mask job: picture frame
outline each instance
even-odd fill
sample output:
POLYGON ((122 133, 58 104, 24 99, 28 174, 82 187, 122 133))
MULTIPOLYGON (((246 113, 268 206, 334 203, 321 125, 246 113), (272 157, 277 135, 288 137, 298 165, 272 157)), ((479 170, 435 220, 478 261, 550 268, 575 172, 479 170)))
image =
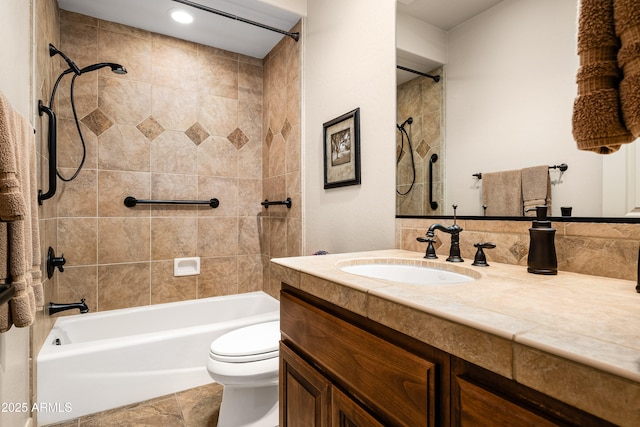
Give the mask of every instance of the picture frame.
POLYGON ((324 189, 361 184, 360 165, 360 107, 353 110, 323 124, 324 166, 324 189))

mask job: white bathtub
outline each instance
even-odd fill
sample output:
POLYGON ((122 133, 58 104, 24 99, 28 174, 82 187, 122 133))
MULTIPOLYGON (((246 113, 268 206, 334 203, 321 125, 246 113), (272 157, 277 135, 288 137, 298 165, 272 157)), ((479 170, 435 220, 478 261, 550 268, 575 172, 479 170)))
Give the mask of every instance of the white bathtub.
POLYGON ((37 400, 39 425, 54 423, 195 387, 212 382, 206 369, 209 347, 212 341, 222 334, 242 326, 279 318, 279 301, 262 292, 242 294, 68 316, 57 319, 37 358, 37 400))

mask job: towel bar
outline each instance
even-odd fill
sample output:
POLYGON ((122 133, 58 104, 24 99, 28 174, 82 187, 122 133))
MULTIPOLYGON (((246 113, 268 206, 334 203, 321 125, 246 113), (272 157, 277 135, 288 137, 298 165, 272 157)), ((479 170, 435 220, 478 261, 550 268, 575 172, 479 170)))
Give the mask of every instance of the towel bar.
MULTIPOLYGON (((568 166, 566 163, 562 163, 558 165, 551 165, 550 164, 549 169, 558 169, 562 172, 566 172, 564 171, 568 170, 568 166)), ((482 173, 475 173, 471 175, 477 178, 478 179, 482 179, 482 173)))
POLYGON ((261 205, 267 208, 271 205, 286 205, 287 208, 291 208, 292 204, 292 202, 291 198, 287 198, 286 200, 282 201, 270 201, 266 198, 264 202, 261 202, 261 205))

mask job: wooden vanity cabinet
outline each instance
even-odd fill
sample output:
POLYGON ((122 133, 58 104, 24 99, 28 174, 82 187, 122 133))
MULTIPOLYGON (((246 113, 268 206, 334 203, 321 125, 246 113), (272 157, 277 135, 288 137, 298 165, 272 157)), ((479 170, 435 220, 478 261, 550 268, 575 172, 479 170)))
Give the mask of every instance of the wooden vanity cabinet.
POLYGON ((281 326, 282 334, 280 372, 280 427, 321 426, 367 427, 372 426, 426 426, 449 425, 449 400, 441 396, 449 396, 448 377, 442 372, 449 372, 449 356, 426 345, 376 323, 303 294, 291 290, 281 292, 281 326))
POLYGON ((581 410, 379 324, 283 284, 280 301, 282 338, 280 350, 280 427, 315 427, 438 426, 483 427, 560 426, 601 427, 614 425, 581 410))

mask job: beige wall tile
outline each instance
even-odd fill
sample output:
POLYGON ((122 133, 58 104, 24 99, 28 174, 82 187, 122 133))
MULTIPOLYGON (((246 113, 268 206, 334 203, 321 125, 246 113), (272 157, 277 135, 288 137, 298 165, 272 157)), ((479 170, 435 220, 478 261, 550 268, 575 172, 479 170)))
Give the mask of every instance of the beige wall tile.
POLYGON ((139 199, 147 199, 150 193, 149 172, 110 171, 106 170, 100 170, 98 176, 98 185, 99 189, 98 202, 98 215, 101 217, 148 217, 150 213, 149 206, 143 205, 139 205, 132 208, 124 206, 124 199, 129 196, 139 199))
POLYGON ((238 176, 238 151, 226 137, 212 136, 203 141, 197 148, 197 172, 201 175, 229 177, 234 177, 238 176))
POLYGON ((197 276, 179 276, 177 277, 173 275, 174 264, 173 260, 169 261, 155 261, 151 263, 151 304, 155 304, 179 301, 183 301, 197 298, 197 276))
POLYGON ((238 293, 238 263, 236 257, 216 257, 214 258, 201 258, 201 273, 198 277, 198 298, 203 298, 215 296, 235 294, 238 293))
MULTIPOLYGON (((119 75, 113 74, 109 68, 100 70, 100 74, 106 76, 149 83, 151 81, 152 69, 151 52, 152 54, 152 41, 147 37, 140 37, 137 35, 146 35, 145 31, 127 32, 111 31, 105 28, 101 25, 98 35, 98 56, 99 62, 107 62, 116 63, 124 66, 127 71, 127 75, 119 75)), ((132 28, 119 25, 117 29, 124 28, 132 28)), ((106 22, 101 20, 101 24, 106 22)))
POLYGON ((98 310, 102 311, 130 307, 148 305, 150 304, 150 262, 142 262, 140 263, 117 264, 111 265, 102 265, 98 266, 98 280, 99 284, 98 293, 98 310))
MULTIPOLYGON (((79 174, 76 179, 70 182, 62 182, 58 181, 58 191, 56 197, 58 202, 57 207, 59 217, 65 217, 80 216, 84 217, 96 215, 97 199, 97 170, 83 169, 79 174)), ((64 176, 70 177, 76 169, 58 168, 64 176)))
MULTIPOLYGON (((150 218, 98 218, 98 264, 144 262, 150 260, 150 218)), ((99 284, 103 285, 104 281, 99 284)))
POLYGON ((197 147, 183 132, 173 131, 165 131, 151 143, 151 171, 155 173, 170 173, 193 174, 197 173, 197 147))
POLYGON ((98 166, 100 169, 133 171, 150 171, 150 143, 146 137, 135 126, 119 125, 115 124, 98 137, 98 166))
POLYGON ((129 81, 109 76, 99 76, 98 81, 98 107, 115 123, 133 126, 137 125, 150 115, 151 111, 151 85, 143 82, 129 81))
POLYGON ((60 218, 58 221, 58 243, 61 253, 56 256, 61 256, 63 251, 66 261, 65 268, 73 266, 97 264, 97 218, 60 218))
MULTIPOLYGON (((65 267, 64 274, 58 275, 58 289, 56 299, 51 302, 62 303, 68 303, 79 302, 83 297, 91 313, 97 311, 98 293, 98 288, 97 265, 74 267, 73 266, 65 267)), ((69 315, 78 314, 78 310, 68 310, 70 311, 61 312, 60 315, 69 315)), ((50 300, 46 300, 46 306, 50 300)))
POLYGON ((197 252, 197 238, 198 230, 196 217, 183 218, 185 217, 161 218, 156 217, 151 219, 151 260, 171 260, 175 258, 189 257, 196 256, 197 252))
POLYGON ((238 253, 238 218, 232 217, 200 217, 198 220, 198 255, 202 257, 236 256, 238 253))

